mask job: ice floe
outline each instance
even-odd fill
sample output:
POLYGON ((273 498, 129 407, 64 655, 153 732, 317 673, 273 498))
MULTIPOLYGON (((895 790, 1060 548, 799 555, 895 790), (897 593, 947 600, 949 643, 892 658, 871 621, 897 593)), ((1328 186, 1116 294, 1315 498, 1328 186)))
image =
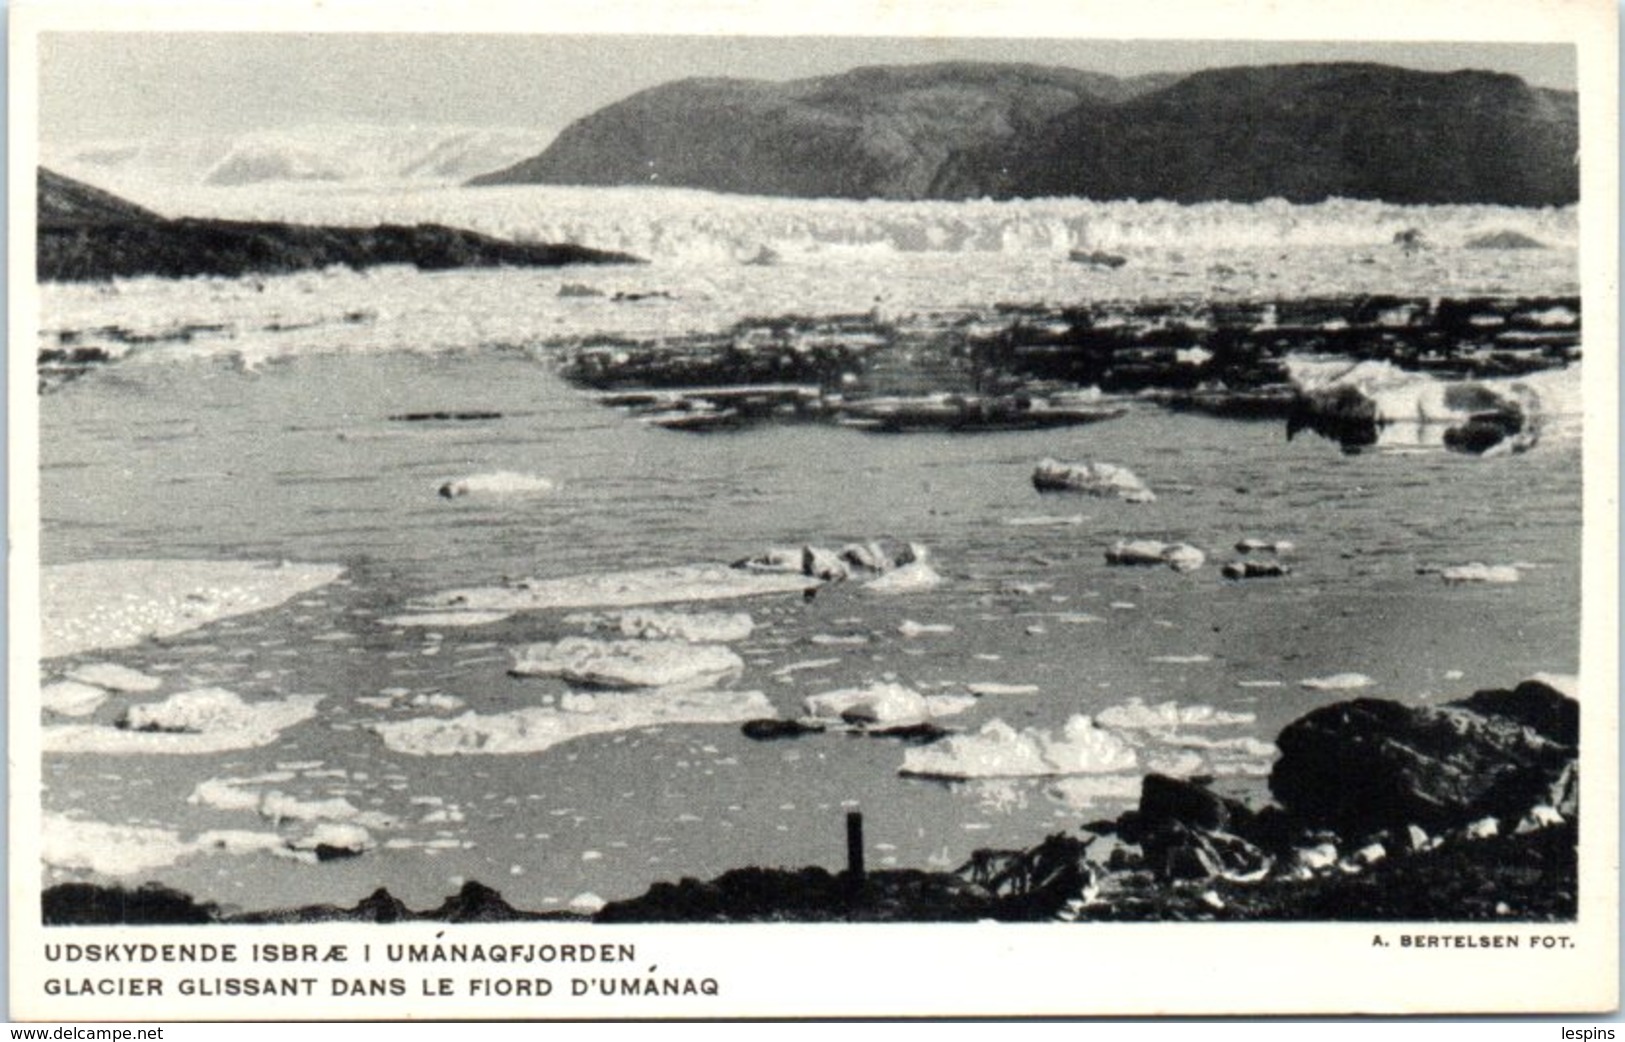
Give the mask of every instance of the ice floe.
POLYGON ((934 589, 943 583, 943 578, 926 560, 917 560, 880 575, 863 584, 863 590, 878 594, 900 594, 918 592, 934 589))
POLYGON ((614 689, 708 685, 739 675, 745 664, 731 649, 716 644, 693 644, 680 640, 623 640, 609 641, 573 636, 556 642, 532 644, 516 650, 512 674, 530 676, 558 676, 570 683, 589 687, 614 689))
POLYGON ((540 476, 507 471, 494 471, 448 480, 439 486, 438 492, 440 496, 451 499, 467 496, 516 497, 543 494, 554 490, 554 483, 550 480, 540 476))
POLYGON ((1013 527, 1063 527, 1078 526, 1084 524, 1088 519, 1084 514, 1073 514, 1071 515, 1040 515, 1009 518, 1005 520, 1005 525, 1013 527))
POLYGON ((1508 565, 1487 565, 1481 562, 1473 562, 1468 564, 1434 569, 1423 568, 1418 570, 1424 573, 1435 570, 1444 582, 1453 584, 1464 583, 1507 584, 1519 582, 1521 578, 1520 570, 1516 566, 1508 565))
POLYGON ((160 702, 130 706, 118 727, 76 724, 46 727, 42 730, 44 751, 61 753, 162 754, 198 755, 265 746, 276 740, 283 731, 313 717, 322 695, 291 695, 284 699, 248 703, 232 692, 217 688, 207 688, 175 694, 160 702))
POLYGON ((703 564, 584 575, 557 579, 531 579, 498 586, 466 588, 443 592, 411 606, 415 610, 503 611, 508 612, 563 608, 607 608, 730 599, 805 590, 811 581, 800 574, 749 571, 720 564, 703 564))
POLYGON ((981 696, 1031 695, 1040 693, 1040 687, 1032 684, 1012 684, 991 682, 967 683, 966 688, 972 695, 981 696))
POLYGON ((1120 540, 1105 552, 1105 557, 1108 564, 1126 566, 1165 564, 1177 572, 1193 571, 1202 567, 1206 560, 1205 555, 1200 549, 1185 543, 1170 544, 1152 540, 1120 540))
POLYGON ((863 688, 843 689, 812 695, 804 700, 803 708, 807 716, 821 720, 837 720, 860 725, 904 726, 962 712, 976 703, 974 696, 924 695, 896 682, 881 682, 863 688))
POLYGON ((897 626, 898 633, 905 637, 912 638, 924 635, 947 634, 955 631, 955 625, 941 623, 933 624, 921 623, 910 619, 906 619, 897 626))
POLYGON ((68 679, 114 691, 126 693, 150 693, 162 686, 163 679, 145 674, 131 668, 105 662, 98 662, 81 665, 67 671, 65 675, 68 679))
POLYGON ((754 623, 749 613, 703 612, 694 613, 640 609, 611 614, 593 613, 573 614, 564 619, 567 624, 581 626, 589 632, 617 632, 627 638, 680 640, 695 643, 730 643, 748 639, 754 630, 754 623))
POLYGON ((1101 710, 1095 718, 1099 725, 1120 730, 1244 725, 1256 722, 1256 714, 1245 712, 1227 712, 1208 705, 1180 705, 1172 700, 1150 705, 1136 699, 1101 710))
POLYGON ((109 692, 100 687, 69 680, 46 685, 41 690, 41 704, 44 709, 61 716, 82 717, 92 713, 107 699, 109 692))
POLYGON ((1299 682, 1304 689, 1315 690, 1337 691, 1357 689, 1373 685, 1375 681, 1366 675, 1352 672, 1346 672, 1323 677, 1306 678, 1299 682))
POLYGON ((1126 467, 1104 462, 1067 463, 1046 457, 1038 463, 1032 476, 1033 486, 1040 491, 1057 491, 1080 492, 1096 496, 1118 498, 1131 503, 1148 503, 1156 501, 1155 495, 1141 479, 1126 467))
POLYGON ((277 833, 240 830, 218 830, 205 832, 187 841, 177 831, 156 827, 115 824, 73 817, 58 813, 46 813, 42 818, 42 862, 50 868, 88 872, 114 877, 133 876, 164 868, 190 856, 214 853, 242 854, 265 852, 296 857, 284 838, 277 833))
POLYGON ((907 749, 901 770, 903 774, 947 778, 976 778, 1034 776, 1124 772, 1135 768, 1139 761, 1134 747, 1120 736, 1097 726, 1089 716, 1073 715, 1058 734, 1046 729, 1029 728, 1018 730, 1001 720, 990 721, 977 732, 949 736, 928 746, 907 749))
POLYGON ((632 693, 607 692, 590 697, 590 705, 571 710, 561 707, 535 707, 488 715, 470 712, 454 718, 430 717, 371 724, 371 728, 392 751, 413 755, 514 754, 541 752, 578 737, 667 724, 713 724, 738 723, 773 715, 772 703, 759 691, 655 691, 632 693))
POLYGON ((454 611, 413 613, 384 617, 377 620, 381 625, 399 627, 467 627, 493 624, 509 618, 512 613, 503 611, 454 611))
POLYGON ((271 608, 335 580, 344 570, 339 566, 184 560, 99 560, 41 567, 41 656, 47 659, 90 651, 130 647, 148 639, 175 636, 221 619, 271 608))

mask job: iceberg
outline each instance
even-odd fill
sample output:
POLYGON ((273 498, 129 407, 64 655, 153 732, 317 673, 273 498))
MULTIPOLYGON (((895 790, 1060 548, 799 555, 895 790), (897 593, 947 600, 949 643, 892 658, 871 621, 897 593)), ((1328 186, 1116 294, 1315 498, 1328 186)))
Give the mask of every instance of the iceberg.
POLYGON ((901 774, 954 779, 1118 773, 1134 769, 1139 762, 1135 749, 1118 734, 1099 728, 1089 716, 1073 715, 1058 735, 1046 729, 1027 728, 1019 731, 1001 720, 989 721, 978 732, 949 736, 931 745, 907 750, 901 774))

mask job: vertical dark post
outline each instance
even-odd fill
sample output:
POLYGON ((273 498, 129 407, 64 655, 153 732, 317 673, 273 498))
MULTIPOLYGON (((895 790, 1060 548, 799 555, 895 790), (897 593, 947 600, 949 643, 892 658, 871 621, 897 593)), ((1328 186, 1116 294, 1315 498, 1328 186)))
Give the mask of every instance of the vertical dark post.
POLYGON ((862 812, 852 811, 846 815, 847 861, 848 884, 854 888, 861 887, 865 880, 864 845, 863 838, 863 821, 862 812))

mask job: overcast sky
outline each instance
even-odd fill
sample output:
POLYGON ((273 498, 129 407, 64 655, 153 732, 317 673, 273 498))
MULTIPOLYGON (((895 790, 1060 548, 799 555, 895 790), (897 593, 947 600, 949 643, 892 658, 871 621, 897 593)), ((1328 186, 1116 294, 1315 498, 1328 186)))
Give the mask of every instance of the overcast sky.
POLYGON ((1487 69, 1514 73, 1541 87, 1575 87, 1575 51, 1566 45, 1327 43, 1200 41, 999 40, 952 38, 432 35, 425 34, 111 33, 44 33, 39 39, 41 140, 55 144, 94 139, 233 132, 317 123, 450 124, 533 128, 548 135, 609 102, 662 82, 698 75, 782 79, 833 73, 861 65, 967 59, 1060 65, 1119 75, 1185 71, 1221 65, 1338 60, 1370 60, 1428 70, 1487 69))

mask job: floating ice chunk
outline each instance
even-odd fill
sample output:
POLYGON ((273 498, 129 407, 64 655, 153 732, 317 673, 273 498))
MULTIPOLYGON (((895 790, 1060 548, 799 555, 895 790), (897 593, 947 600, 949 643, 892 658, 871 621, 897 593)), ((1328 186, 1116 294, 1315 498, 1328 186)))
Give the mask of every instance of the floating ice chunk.
POLYGON ((85 716, 94 712, 108 697, 108 692, 103 688, 73 681, 64 681, 45 686, 41 690, 41 703, 44 709, 59 715, 77 717, 85 716))
POLYGON ((1134 729, 1170 729, 1182 726, 1228 726, 1254 723, 1256 714, 1226 712, 1207 705, 1191 705, 1181 706, 1172 700, 1149 706, 1136 698, 1126 703, 1106 708, 1097 714, 1096 719, 1101 726, 1125 730, 1134 729))
POLYGON ((167 829, 121 825, 71 818, 65 815, 47 813, 43 818, 43 862, 50 867, 90 871, 109 876, 127 876, 171 865, 192 852, 192 845, 182 840, 178 833, 167 829))
POLYGON ((127 693, 147 693, 157 690, 162 684, 161 678, 153 677, 130 668, 111 663, 99 662, 80 666, 66 672, 68 679, 110 690, 127 693))
POLYGON ((1076 526, 1084 524, 1088 519, 1084 514, 1073 514, 1064 516, 1050 515, 1029 516, 1010 518, 1006 519, 1005 524, 1014 527, 1051 527, 1076 526))
POLYGON ((745 664, 736 653, 719 645, 698 645, 678 640, 633 640, 605 641, 589 638, 566 638, 557 642, 532 644, 517 650, 512 672, 517 675, 558 676, 571 683, 602 688, 668 687, 706 685, 740 674, 745 664))
POLYGON ((1176 572, 1189 572, 1202 567, 1205 562, 1205 554, 1197 548, 1185 543, 1169 544, 1153 540, 1120 540, 1106 551, 1105 557, 1108 564, 1126 566, 1166 564, 1176 572))
POLYGON ((351 823, 328 822, 319 823, 308 835, 289 841, 289 845, 295 849, 315 851, 319 855, 323 848, 350 854, 358 854, 374 846, 374 839, 365 827, 351 823))
POLYGON ((355 818, 361 813, 350 801, 342 797, 334 797, 323 800, 302 800, 279 791, 269 791, 261 796, 258 808, 261 814, 275 822, 290 821, 343 821, 355 818))
POLYGON ((591 915, 595 914, 608 904, 603 898, 592 892, 585 892, 575 896, 568 902, 567 907, 570 911, 580 914, 591 915))
POLYGON ((1083 775, 1056 779, 1043 789, 1046 795, 1072 809, 1090 809, 1103 802, 1110 803, 1132 802, 1138 799, 1142 782, 1139 775, 1105 775, 1091 776, 1083 775))
POLYGON ((838 658, 822 658, 818 659, 803 660, 788 664, 774 671, 772 675, 776 677, 782 677, 789 676, 794 673, 809 670, 820 669, 839 664, 842 660, 838 658))
POLYGON ((748 613, 693 613, 651 610, 634 610, 610 615, 589 613, 568 616, 564 621, 568 624, 584 626, 590 633, 606 630, 617 631, 626 638, 680 640, 695 643, 730 643, 747 639, 754 630, 754 622, 748 613))
POLYGON ((408 704, 414 707, 445 711, 455 711, 462 708, 465 704, 463 699, 443 693, 436 692, 416 695, 411 698, 408 704))
POLYGON ((455 718, 433 717, 378 723, 369 726, 392 751, 413 755, 512 754, 540 752, 584 735, 626 731, 649 726, 691 723, 740 723, 773 715, 773 706, 760 691, 676 691, 662 689, 636 693, 605 692, 595 696, 590 711, 569 712, 553 707, 536 707, 489 715, 466 713, 455 718))
POLYGON ((1019 731, 1000 719, 991 721, 973 734, 951 735, 931 745, 907 750, 901 773, 946 778, 972 778, 1114 773, 1131 770, 1139 763, 1134 749, 1118 735, 1100 728, 1087 716, 1075 715, 1069 719, 1058 737, 1047 730, 1029 728, 1019 731))
POLYGON ((1253 537, 1240 539, 1235 547, 1236 551, 1244 554, 1253 553, 1273 553, 1279 555, 1286 555, 1295 551, 1295 544, 1289 541, 1279 540, 1272 541, 1253 537))
POLYGON ((522 611, 558 608, 605 608, 730 599, 776 593, 801 592, 813 581, 801 574, 750 571, 709 564, 588 575, 548 580, 528 580, 501 586, 459 589, 444 592, 412 607, 416 610, 522 611))
POLYGON ((553 481, 539 476, 506 471, 498 471, 471 475, 446 481, 439 488, 439 496, 450 499, 468 496, 482 496, 505 497, 537 495, 552 491, 554 487, 553 481))
POLYGON ((154 753, 199 755, 269 745, 285 730, 313 717, 322 696, 296 694, 281 700, 246 703, 229 690, 211 688, 175 694, 160 702, 129 707, 121 727, 74 724, 43 728, 44 751, 121 754, 154 753))
POLYGON ((45 659, 91 651, 129 647, 148 639, 175 636, 217 620, 271 608, 335 580, 344 570, 337 566, 174 560, 102 560, 41 567, 41 656, 45 659))
POLYGON ((1521 576, 1518 568, 1508 565, 1490 566, 1477 561, 1464 565, 1444 568, 1439 571, 1441 578, 1448 583, 1479 583, 1506 584, 1520 582, 1521 576))
POLYGON ((1204 770, 1206 763, 1202 756, 1190 751, 1176 748, 1152 748, 1146 752, 1146 769, 1151 772, 1178 778, 1190 777, 1204 770))
POLYGON ((1041 690, 1039 686, 1028 684, 1010 684, 990 682, 966 684, 966 688, 972 695, 981 696, 1029 695, 1038 694, 1041 690))
POLYGON ((488 625, 506 620, 513 613, 498 611, 468 611, 464 612, 436 612, 414 613, 385 617, 378 620, 380 625, 396 627, 464 627, 488 625))
POLYGON ((961 712, 975 704, 975 698, 938 695, 926 696, 898 683, 877 683, 865 688, 836 690, 810 696, 804 700, 804 712, 815 719, 839 719, 852 724, 893 726, 919 723, 937 717, 961 712))
POLYGON ((917 560, 884 573, 864 584, 863 589, 876 594, 902 594, 934 589, 943 583, 943 578, 925 560, 917 560))
POLYGON ((1075 491, 1103 497, 1116 497, 1132 503, 1153 503, 1156 497, 1140 478, 1126 467, 1104 462, 1070 464, 1046 457, 1037 464, 1032 479, 1035 488, 1041 491, 1075 491))
POLYGON ((237 779, 208 779, 198 784, 186 802, 193 804, 200 804, 222 810, 235 811, 255 811, 259 809, 261 796, 258 791, 240 787, 237 779))
POLYGON ((1311 690, 1326 690, 1333 691, 1357 689, 1373 685, 1376 681, 1361 673, 1345 672, 1324 677, 1308 678, 1300 681, 1301 687, 1311 690))

